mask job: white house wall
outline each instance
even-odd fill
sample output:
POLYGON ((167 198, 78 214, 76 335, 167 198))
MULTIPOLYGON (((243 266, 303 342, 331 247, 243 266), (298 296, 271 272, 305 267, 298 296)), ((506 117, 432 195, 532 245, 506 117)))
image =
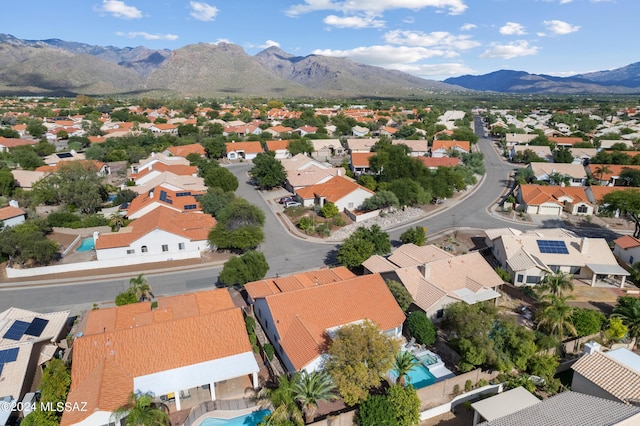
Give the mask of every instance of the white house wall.
POLYGON ((341 212, 345 210, 353 210, 359 208, 366 199, 370 198, 373 194, 365 190, 359 188, 339 200, 337 200, 335 204, 341 212))
POLYGON ((195 258, 200 257, 201 252, 209 248, 207 240, 191 241, 188 239, 159 229, 155 229, 132 243, 130 246, 96 250, 97 260, 104 260, 136 257, 141 258, 147 257, 154 258, 160 257, 163 260, 176 259, 195 258), (179 246, 180 242, 184 244, 184 249, 180 251, 179 246), (168 250, 165 252, 162 251, 162 245, 166 245, 168 250), (142 252, 142 246, 147 246, 147 252, 142 252), (136 252, 127 255, 127 251, 132 249, 136 252))
POLYGON ((289 372, 293 373, 297 371, 279 343, 280 337, 277 332, 274 321, 269 308, 264 298, 260 298, 254 302, 254 313, 258 321, 262 327, 269 340, 279 355, 284 366, 289 372))
POLYGON ((10 227, 15 226, 21 224, 25 222, 25 217, 24 215, 20 215, 12 218, 7 219, 3 221, 0 221, 0 225, 4 225, 6 227, 10 227))
POLYGON ((640 260, 640 247, 634 247, 627 249, 623 249, 619 246, 615 245, 614 248, 614 255, 629 265, 631 265, 636 262, 640 260))

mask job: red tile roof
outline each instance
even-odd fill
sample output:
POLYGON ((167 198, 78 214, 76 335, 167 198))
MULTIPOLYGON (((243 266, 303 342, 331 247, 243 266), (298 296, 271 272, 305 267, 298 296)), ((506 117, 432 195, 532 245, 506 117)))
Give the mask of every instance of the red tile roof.
POLYGON ((584 187, 572 187, 550 186, 542 185, 526 184, 520 186, 520 191, 524 202, 528 205, 539 205, 548 202, 563 205, 563 203, 560 198, 565 197, 569 197, 573 200, 572 204, 581 203, 591 204, 586 195, 584 187))
POLYGON ((640 239, 638 239, 634 237, 629 235, 625 235, 613 241, 614 243, 623 249, 627 249, 631 248, 640 247, 640 239))
POLYGON ((242 151, 246 153, 259 153, 264 151, 260 142, 256 141, 250 141, 246 142, 229 142, 225 144, 226 150, 227 153, 235 151, 242 151))
POLYGON ((316 196, 323 197, 328 201, 335 203, 358 189, 374 194, 374 192, 358 184, 352 180, 342 176, 335 176, 326 182, 320 184, 307 186, 296 190, 296 194, 303 199, 311 199, 316 196))
POLYGON ((345 267, 341 266, 333 269, 323 269, 310 271, 284 277, 270 278, 258 281, 247 283, 244 287, 250 297, 254 300, 270 295, 310 287, 321 284, 341 281, 355 277, 355 275, 345 267))
POLYGON ((132 200, 127 212, 127 216, 131 217, 141 210, 151 205, 164 206, 174 210, 183 212, 188 211, 202 211, 201 206, 194 196, 204 194, 200 191, 188 191, 180 190, 174 191, 159 185, 148 192, 140 195, 132 200), (187 206, 194 206, 196 207, 187 209, 187 206))
POLYGON ((460 165, 460 159, 453 157, 429 157, 421 156, 417 157, 425 166, 430 168, 439 167, 452 167, 460 165))
POLYGON ((23 210, 17 207, 9 206, 1 208, 0 209, 0 221, 2 221, 20 216, 27 214, 23 210))
POLYGON ((558 144, 563 145, 569 145, 573 146, 577 143, 581 143, 585 142, 582 138, 578 137, 548 137, 549 142, 558 144))
POLYGON ((441 149, 447 150, 452 149, 456 147, 465 151, 468 152, 470 151, 470 141, 441 140, 434 140, 433 142, 432 151, 435 151, 441 149))
POLYGON ((588 167, 590 172, 592 176, 602 181, 607 181, 614 177, 619 177, 625 169, 640 170, 640 166, 636 165, 623 165, 605 164, 607 165, 599 164, 589 164, 588 167), (609 170, 608 172, 600 173, 599 174, 599 170, 609 170))
POLYGON ((296 370, 300 370, 320 355, 326 339, 326 330, 358 321, 368 319, 377 324, 381 330, 390 330, 402 325, 406 317, 382 278, 379 274, 372 274, 340 281, 272 295, 265 298, 280 338, 280 343, 296 370))
POLYGON ((624 187, 602 186, 593 185, 589 187, 589 188, 593 195, 596 203, 603 203, 603 197, 607 194, 618 191, 639 191, 640 188, 634 187, 624 187))
POLYGON ((3 146, 9 149, 12 148, 20 146, 30 145, 34 145, 38 143, 38 142, 39 141, 16 138, 10 138, 0 137, 0 146, 3 146))
POLYGON ((241 310, 234 307, 227 289, 216 289, 209 291, 158 299, 158 308, 152 311, 150 302, 95 311, 89 311, 86 330, 90 332, 75 340, 72 370, 72 382, 67 402, 86 402, 86 411, 65 411, 61 424, 66 425, 76 423, 85 419, 95 411, 113 411, 124 404, 133 388, 134 378, 252 351, 247 335, 241 310), (110 329, 99 329, 104 324, 109 324, 110 329), (189 307, 184 311, 180 310, 183 305, 189 307), (126 320, 119 321, 120 316, 126 320))
POLYGON ((355 152, 351 154, 351 164, 355 167, 369 167, 369 159, 375 155, 377 153, 373 152, 369 152, 359 153, 355 152))
POLYGON ((267 141, 266 142, 266 147, 268 151, 288 150, 289 140, 269 140, 267 141))
POLYGON ((199 143, 192 144, 177 146, 172 146, 168 148, 168 151, 175 156, 186 157, 188 154, 195 153, 202 156, 206 154, 204 147, 199 143))
POLYGON ((145 215, 133 221, 126 227, 115 233, 100 234, 95 244, 96 250, 120 247, 127 247, 137 240, 155 229, 160 229, 172 234, 180 236, 193 241, 203 241, 207 240, 209 231, 216 225, 216 220, 211 215, 194 212, 177 212, 161 205, 145 215))

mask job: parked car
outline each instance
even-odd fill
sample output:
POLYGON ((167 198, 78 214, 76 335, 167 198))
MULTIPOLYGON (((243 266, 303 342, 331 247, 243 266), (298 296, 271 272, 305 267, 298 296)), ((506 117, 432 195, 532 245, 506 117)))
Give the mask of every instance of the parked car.
POLYGON ((296 201, 292 200, 285 203, 285 208, 294 207, 302 206, 300 205, 302 204, 296 201))
POLYGON ((279 202, 280 204, 284 204, 288 202, 295 201, 292 197, 288 196, 280 199, 279 202))

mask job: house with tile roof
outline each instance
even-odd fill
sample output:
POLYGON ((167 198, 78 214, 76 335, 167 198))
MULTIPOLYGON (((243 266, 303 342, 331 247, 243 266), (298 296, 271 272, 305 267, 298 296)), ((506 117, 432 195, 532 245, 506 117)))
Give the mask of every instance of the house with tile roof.
POLYGON ((161 185, 149 190, 147 193, 141 194, 132 200, 128 208, 126 215, 129 219, 137 219, 144 216, 155 209, 162 207, 178 212, 194 212, 201 213, 202 209, 196 197, 204 194, 203 192, 199 192, 187 190, 173 190, 161 185))
POLYGON ((548 138, 549 142, 554 144, 558 147, 568 147, 568 148, 572 147, 576 144, 582 143, 586 142, 582 138, 578 137, 555 136, 549 136, 548 138))
POLYGON ((182 157, 186 157, 190 154, 196 154, 202 157, 204 157, 206 154, 205 148, 199 143, 195 143, 191 144, 174 146, 171 146, 166 149, 164 153, 167 155, 182 157))
POLYGON ((235 307, 226 288, 158 298, 157 309, 147 302, 89 311, 82 324, 81 337, 75 338, 70 390, 66 403, 86 402, 86 411, 64 411, 61 425, 112 424, 112 413, 127 402, 128 395, 133 391, 150 392, 157 398, 175 396, 175 411, 181 411, 183 399, 195 388, 208 386, 212 400, 244 397, 245 389, 257 388, 259 368, 248 337, 241 308, 235 307), (236 384, 227 388, 240 389, 239 393, 223 394, 221 385, 231 382, 236 384))
POLYGON ((392 145, 404 145, 408 148, 410 156, 415 157, 420 157, 428 155, 429 151, 428 142, 426 139, 412 140, 396 139, 392 141, 392 145))
POLYGON ((154 123, 147 128, 155 134, 163 134, 178 135, 178 128, 176 125, 169 123, 154 123))
POLYGON ((419 246, 412 244, 403 244, 386 258, 374 255, 362 263, 367 273, 379 273, 386 279, 390 279, 402 283, 412 296, 415 305, 424 311, 432 320, 436 321, 442 318, 446 305, 461 301, 469 304, 495 299, 501 296, 497 290, 504 283, 479 252, 455 256, 433 245, 419 246))
POLYGON ((640 239, 634 237, 630 235, 625 235, 618 238, 613 241, 614 246, 613 251, 614 255, 619 259, 625 263, 630 266, 639 261, 640 259, 640 239))
MULTIPOLYGON (((65 338, 69 328, 69 311, 42 313, 12 307, 0 313, 0 394, 3 398, 7 396, 18 404, 27 393, 32 391, 39 383, 43 369, 46 363, 61 352, 58 343, 65 338)), ((11 413, 4 405, 0 403, 0 424, 4 425, 11 413)))
POLYGON ((16 138, 10 138, 0 137, 0 152, 8 152, 10 149, 21 146, 32 146, 37 144, 39 141, 35 140, 16 138))
POLYGON ((598 185, 609 186, 624 186, 628 184, 620 178, 625 170, 640 170, 640 166, 636 165, 596 164, 588 164, 587 169, 589 176, 599 181, 598 185))
POLYGON ((373 146, 379 141, 379 138, 349 138, 346 142, 347 148, 349 153, 368 152, 372 151, 373 146))
MULTIPOLYGON (((149 183, 161 175, 169 173, 175 176, 185 177, 198 178, 198 170, 197 166, 192 166, 183 164, 167 163, 159 161, 150 164, 141 169, 139 168, 137 173, 131 173, 128 177, 129 182, 131 182, 141 186, 149 185, 149 183)), ((125 189, 126 184, 123 188, 125 189)))
MULTIPOLYGON (((474 403, 471 407, 479 407, 490 419, 477 425, 482 426, 552 426, 583 425, 632 426, 640 424, 640 408, 573 391, 563 392, 505 415, 500 414, 511 411, 509 405, 510 399, 501 398, 502 394, 474 403), (496 397, 497 401, 491 401, 496 397)), ((516 401, 511 407, 519 405, 516 401)))
POLYGON ((370 132, 369 128, 362 126, 356 125, 351 128, 351 132, 353 136, 358 137, 363 137, 369 134, 370 132))
POLYGON ((135 264, 159 261, 195 258, 199 258, 203 252, 209 249, 208 233, 216 224, 216 219, 207 214, 191 212, 181 212, 170 209, 164 206, 159 206, 114 233, 94 233, 94 246, 96 254, 98 260, 120 259, 128 264, 135 264))
POLYGON ((266 147, 266 151, 271 151, 275 153, 275 158, 280 159, 289 158, 290 154, 288 150, 289 140, 269 140, 265 142, 266 147))
POLYGON ((275 125, 264 130, 264 132, 270 133, 274 138, 276 138, 289 134, 293 131, 293 128, 285 126, 279 125, 275 125))
POLYGON ((573 375, 571 389, 574 391, 622 403, 636 405, 640 404, 640 356, 625 348, 621 348, 606 352, 599 351, 599 344, 593 351, 582 356, 577 362, 572 365, 573 375))
POLYGON ((593 157, 597 154, 598 150, 595 148, 575 148, 573 147, 569 149, 574 159, 572 164, 581 164, 583 165, 589 163, 592 157, 593 157))
POLYGON ((245 142, 229 142, 225 143, 226 151, 226 158, 229 160, 238 160, 240 159, 251 160, 257 156, 257 154, 264 152, 264 149, 259 141, 249 141, 245 142))
POLYGON ((449 156, 449 152, 456 151, 460 154, 469 154, 471 150, 470 141, 442 140, 434 140, 431 149, 431 156, 437 158, 442 157, 449 156))
POLYGON ((518 159, 518 154, 524 154, 527 150, 531 151, 540 158, 548 162, 553 162, 553 155, 551 150, 549 146, 540 146, 518 145, 513 145, 509 150, 509 160, 513 161, 518 159))
POLYGON ((375 152, 358 152, 350 154, 350 167, 353 173, 357 176, 361 174, 370 174, 370 168, 369 159, 375 155, 375 152))
POLYGON ((18 187, 24 190, 31 190, 34 184, 48 174, 48 172, 42 172, 33 170, 25 170, 15 169, 10 171, 11 172, 18 187))
MULTIPOLYGON (((592 185, 587 187, 585 191, 590 202, 596 206, 596 213, 604 207, 604 196, 610 193, 617 191, 640 191, 640 188, 634 187, 622 187, 604 186, 592 185)), ((619 217, 619 211, 614 213, 614 217, 619 217)))
POLYGON ((581 238, 562 228, 548 228, 524 232, 511 228, 502 228, 494 230, 487 230, 485 242, 502 268, 510 273, 513 284, 517 286, 538 284, 546 274, 560 272, 570 274, 579 279, 589 280, 594 287, 598 279, 607 279, 613 277, 620 280, 620 288, 624 287, 625 280, 629 273, 619 265, 608 244, 607 240, 603 238, 581 238))
POLYGON ((351 211, 359 209, 364 201, 374 195, 374 192, 360 185, 351 179, 345 176, 335 176, 325 182, 296 189, 295 194, 305 207, 310 207, 314 205, 323 206, 325 202, 332 202, 341 212, 347 210, 351 211))
POLYGON ((354 276, 347 270, 341 268, 339 272, 327 273, 309 272, 279 279, 247 284, 251 302, 257 319, 278 353, 286 369, 291 373, 304 370, 311 373, 322 366, 324 348, 332 332, 342 326, 366 320, 372 321, 386 334, 400 337, 405 316, 380 275, 354 276))
POLYGON ((564 212, 573 215, 580 215, 589 216, 594 213, 594 205, 589 201, 585 191, 585 187, 571 187, 553 186, 530 184, 521 184, 516 191, 516 199, 520 205, 519 209, 529 214, 548 215, 560 216, 564 212))
POLYGON ((82 164, 84 168, 88 169, 91 168, 95 169, 97 174, 100 176, 105 176, 111 174, 111 171, 109 165, 100 161, 92 160, 77 159, 70 161, 61 161, 54 165, 44 165, 36 168, 35 171, 39 172, 48 173, 56 173, 60 167, 63 167, 71 162, 78 163, 82 164))
POLYGON ((77 152, 74 150, 67 152, 56 152, 46 156, 43 160, 45 164, 50 166, 54 166, 60 162, 65 161, 72 161, 85 160, 86 158, 84 152, 77 152))
POLYGON ((285 183, 285 188, 292 193, 301 188, 312 185, 320 184, 326 182, 335 176, 345 176, 346 172, 343 167, 334 167, 329 163, 318 161, 303 154, 298 154, 293 157, 281 160, 281 162, 287 174, 287 179, 285 183))
POLYGON ((132 164, 130 173, 133 175, 140 173, 147 169, 152 169, 159 163, 167 165, 177 165, 190 166, 190 162, 183 157, 177 156, 173 156, 162 153, 158 153, 152 152, 148 158, 140 160, 137 164, 132 164))
POLYGON ((509 147, 516 145, 523 144, 527 144, 539 136, 537 133, 524 134, 514 133, 507 133, 505 136, 506 145, 509 147))
POLYGON ((326 161, 331 157, 344 155, 345 150, 341 143, 339 139, 312 139, 308 141, 313 145, 313 151, 310 156, 319 161, 326 161))
POLYGON ((308 125, 305 125, 300 127, 293 130, 292 132, 300 134, 301 138, 309 134, 315 134, 318 129, 317 127, 308 125))
POLYGON ((461 159, 454 157, 428 157, 422 156, 424 157, 417 157, 419 161, 421 161, 428 169, 435 170, 439 167, 453 167, 461 165, 461 159))
POLYGON ((384 126, 379 129, 377 133, 381 136, 393 137, 399 130, 399 129, 394 127, 388 126, 384 126))
POLYGON ((120 189, 128 189, 139 194, 143 194, 147 193, 154 188, 161 186, 169 190, 177 192, 207 193, 208 187, 204 184, 204 180, 202 177, 190 175, 184 175, 173 173, 176 169, 183 168, 186 166, 174 166, 165 171, 160 172, 156 170, 146 175, 136 183, 136 186, 130 186, 123 184, 120 189))
POLYGON ((554 185, 559 185, 565 182, 555 182, 553 177, 562 178, 567 177, 570 186, 586 186, 587 180, 587 173, 584 166, 580 164, 554 163, 533 162, 528 164, 527 168, 531 169, 536 180, 543 181, 547 181, 554 185))
POLYGON ((24 223, 26 216, 26 212, 19 207, 18 202, 14 200, 10 200, 9 205, 4 207, 0 208, 0 228, 5 227, 9 227, 24 223))

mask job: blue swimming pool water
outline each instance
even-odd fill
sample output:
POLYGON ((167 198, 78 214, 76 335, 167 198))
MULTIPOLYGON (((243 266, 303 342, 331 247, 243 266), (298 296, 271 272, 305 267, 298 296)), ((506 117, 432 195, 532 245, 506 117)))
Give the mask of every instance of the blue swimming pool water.
MULTIPOLYGON (((408 374, 405 378, 407 384, 411 384, 415 389, 419 389, 430 385, 436 382, 436 378, 429 371, 425 366, 421 364, 417 364, 410 370, 408 374)), ((391 373, 394 379, 397 378, 397 371, 393 370, 391 373)))
POLYGON ((430 365, 435 364, 439 361, 438 360, 435 356, 428 353, 425 354, 420 356, 420 360, 426 365, 430 365))
POLYGON ((80 245, 76 250, 76 251, 80 252, 89 251, 94 249, 94 241, 93 237, 90 237, 83 240, 80 245))
POLYGON ((208 418, 204 420, 200 423, 200 426, 256 426, 263 418, 265 416, 270 413, 271 410, 265 409, 241 416, 229 419, 212 418, 208 418))

